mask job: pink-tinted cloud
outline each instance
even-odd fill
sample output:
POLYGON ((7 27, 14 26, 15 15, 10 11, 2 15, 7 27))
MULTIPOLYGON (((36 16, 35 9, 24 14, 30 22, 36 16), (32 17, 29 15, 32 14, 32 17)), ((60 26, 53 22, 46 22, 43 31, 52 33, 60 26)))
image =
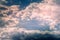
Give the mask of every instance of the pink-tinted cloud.
MULTIPOLYGON (((36 27, 33 27, 35 25, 36 26, 37 25, 36 29, 41 28, 43 30, 42 28, 45 28, 46 24, 49 25, 48 27, 49 27, 50 30, 55 30, 53 32, 50 32, 51 33, 53 34, 54 33, 58 34, 60 30, 58 30, 58 28, 55 28, 55 25, 57 25, 58 23, 60 23, 60 6, 56 5, 55 2, 51 0, 44 0, 43 2, 40 3, 31 3, 30 5, 26 7, 25 9, 22 10, 20 10, 19 6, 16 5, 12 5, 12 6, 8 7, 8 9, 9 11, 7 11, 8 14, 10 12, 11 14, 9 15, 6 14, 8 16, 2 18, 2 20, 4 20, 7 24, 5 25, 6 26, 6 28, 2 28, 3 29, 2 34, 3 32, 7 32, 7 33, 16 32, 17 31, 17 32, 22 32, 23 30, 24 32, 29 33, 29 32, 31 33, 32 32, 34 33, 34 32, 40 32, 40 33, 44 33, 44 31, 42 32, 40 30, 27 30, 26 28, 23 27, 28 26, 28 28, 32 28, 32 29, 36 27), (33 23, 33 22, 31 22, 31 20, 36 20, 38 22, 38 25, 33 23), (58 30, 58 33, 54 32, 58 30), (21 22, 21 21, 23 21, 21 22), (34 25, 32 26, 32 25, 34 25), (41 28, 41 27, 43 27, 41 28), (38 26, 39 25, 39 26, 38 26), (42 25, 42 26, 41 25, 42 25), (31 27, 30 27, 31 26, 31 27), (6 29, 6 30, 5 30, 6 29)), ((49 32, 48 30, 45 29, 46 31, 45 32, 47 31, 47 32, 49 32)), ((2 12, 4 12, 3 10, 2 12)), ((4 15, 4 14, 3 14, 4 15)), ((60 26, 59 26, 60 27, 60 26)), ((46 28, 47 28, 47 27, 46 28)), ((0 34, 1 35, 1 34, 0 34)))

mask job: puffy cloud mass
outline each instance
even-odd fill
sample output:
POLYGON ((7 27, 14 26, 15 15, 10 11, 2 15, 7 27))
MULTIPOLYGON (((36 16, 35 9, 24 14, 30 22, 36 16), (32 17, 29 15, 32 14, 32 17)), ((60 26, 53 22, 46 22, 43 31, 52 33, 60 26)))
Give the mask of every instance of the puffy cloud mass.
MULTIPOLYGON (((18 33, 27 33, 28 34, 30 33, 33 34, 33 33, 40 33, 40 34, 45 34, 45 33, 55 34, 56 35, 56 34, 60 34, 59 30, 60 31, 60 5, 58 5, 59 4, 58 1, 55 0, 45 0, 39 3, 32 3, 24 9, 22 10, 20 9, 20 5, 4 6, 3 5, 0 5, 0 7, 2 7, 0 8, 0 14, 1 16, 0 16, 0 27, 3 27, 3 28, 0 28, 0 30, 2 30, 0 34, 0 37, 5 38, 7 36, 8 38, 10 38, 10 36, 12 36, 14 34, 18 32, 18 33), (3 33, 8 33, 8 36, 7 35, 4 35, 2 36, 3 33), (3 8, 1 9, 1 8, 3 8), (12 34, 11 33, 12 33, 12 34), (9 37, 8 36, 9 36, 9 37)), ((1 40, 3 40, 1 39, 1 40)))
MULTIPOLYGON (((60 15, 59 11, 60 11, 59 9, 60 9, 60 8, 59 8, 60 6, 57 5, 51 0, 49 2, 48 0, 43 1, 42 3, 33 3, 29 5, 28 7, 26 7, 26 9, 22 10, 21 11, 17 12, 16 17, 20 18, 20 20, 23 20, 24 21, 23 24, 21 22, 18 24, 29 26, 31 27, 30 25, 35 25, 35 26, 33 26, 35 28, 35 26, 37 25, 39 27, 41 26, 43 28, 42 26, 44 26, 45 27, 47 25, 51 26, 49 27, 51 30, 55 30, 56 28, 55 28, 55 25, 57 25, 57 23, 59 23, 60 21, 59 21, 60 20, 59 14, 60 15), (35 23, 33 22, 34 19, 35 23), (38 24, 36 24, 37 22, 38 24), (36 21, 38 21, 36 22, 36 21), (27 24, 29 24, 27 25, 27 24), (36 24, 36 25, 35 24, 36 24)), ((37 28, 36 29, 37 29, 37 28)))

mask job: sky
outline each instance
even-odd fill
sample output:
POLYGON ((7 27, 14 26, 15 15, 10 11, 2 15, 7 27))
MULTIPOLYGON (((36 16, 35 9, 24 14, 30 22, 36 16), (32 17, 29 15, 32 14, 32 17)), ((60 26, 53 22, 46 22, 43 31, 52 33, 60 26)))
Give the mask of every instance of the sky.
POLYGON ((50 37, 51 39, 49 40, 52 40, 52 39, 55 40, 56 37, 56 40, 59 40, 60 36, 59 37, 60 33, 60 0, 0 0, 0 40, 32 40, 30 39, 35 40, 40 40, 41 37, 42 39, 43 40, 44 40, 44 37, 47 38, 46 40, 48 40, 50 37))

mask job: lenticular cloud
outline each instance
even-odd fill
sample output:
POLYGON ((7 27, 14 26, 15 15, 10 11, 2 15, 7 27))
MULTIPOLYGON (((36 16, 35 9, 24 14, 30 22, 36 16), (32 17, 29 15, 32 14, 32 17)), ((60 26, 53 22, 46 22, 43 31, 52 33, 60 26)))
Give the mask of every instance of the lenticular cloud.
POLYGON ((14 5, 7 7, 7 10, 1 10, 1 12, 4 17, 1 17, 2 21, 4 21, 4 22, 0 24, 1 25, 5 25, 2 27, 5 27, 0 29, 1 30, 3 31, 0 33, 0 37, 2 33, 6 32, 10 35, 12 34, 9 34, 13 32, 14 35, 14 32, 18 32, 21 33, 23 31, 27 33, 31 33, 31 32, 35 33, 33 32, 42 33, 41 31, 43 31, 43 33, 47 31, 50 32, 53 34, 54 33, 57 34, 59 34, 60 28, 60 6, 56 4, 57 3, 53 0, 45 0, 40 3, 32 3, 24 9, 22 10, 21 11, 19 5, 14 5), (55 32, 56 30, 57 32, 58 33, 55 32), (7 14, 4 14, 5 13, 7 14), (53 32, 53 33, 52 33, 52 32, 53 32))

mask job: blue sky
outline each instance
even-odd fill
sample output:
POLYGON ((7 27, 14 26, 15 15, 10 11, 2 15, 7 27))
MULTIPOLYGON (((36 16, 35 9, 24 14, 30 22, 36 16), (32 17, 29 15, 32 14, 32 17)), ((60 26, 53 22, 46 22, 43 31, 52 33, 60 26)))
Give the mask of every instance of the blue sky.
POLYGON ((42 1, 43 0, 7 0, 7 3, 6 4, 4 3, 6 5, 10 6, 13 5, 20 5, 21 8, 25 8, 27 6, 31 3, 36 2, 38 3, 42 1))

